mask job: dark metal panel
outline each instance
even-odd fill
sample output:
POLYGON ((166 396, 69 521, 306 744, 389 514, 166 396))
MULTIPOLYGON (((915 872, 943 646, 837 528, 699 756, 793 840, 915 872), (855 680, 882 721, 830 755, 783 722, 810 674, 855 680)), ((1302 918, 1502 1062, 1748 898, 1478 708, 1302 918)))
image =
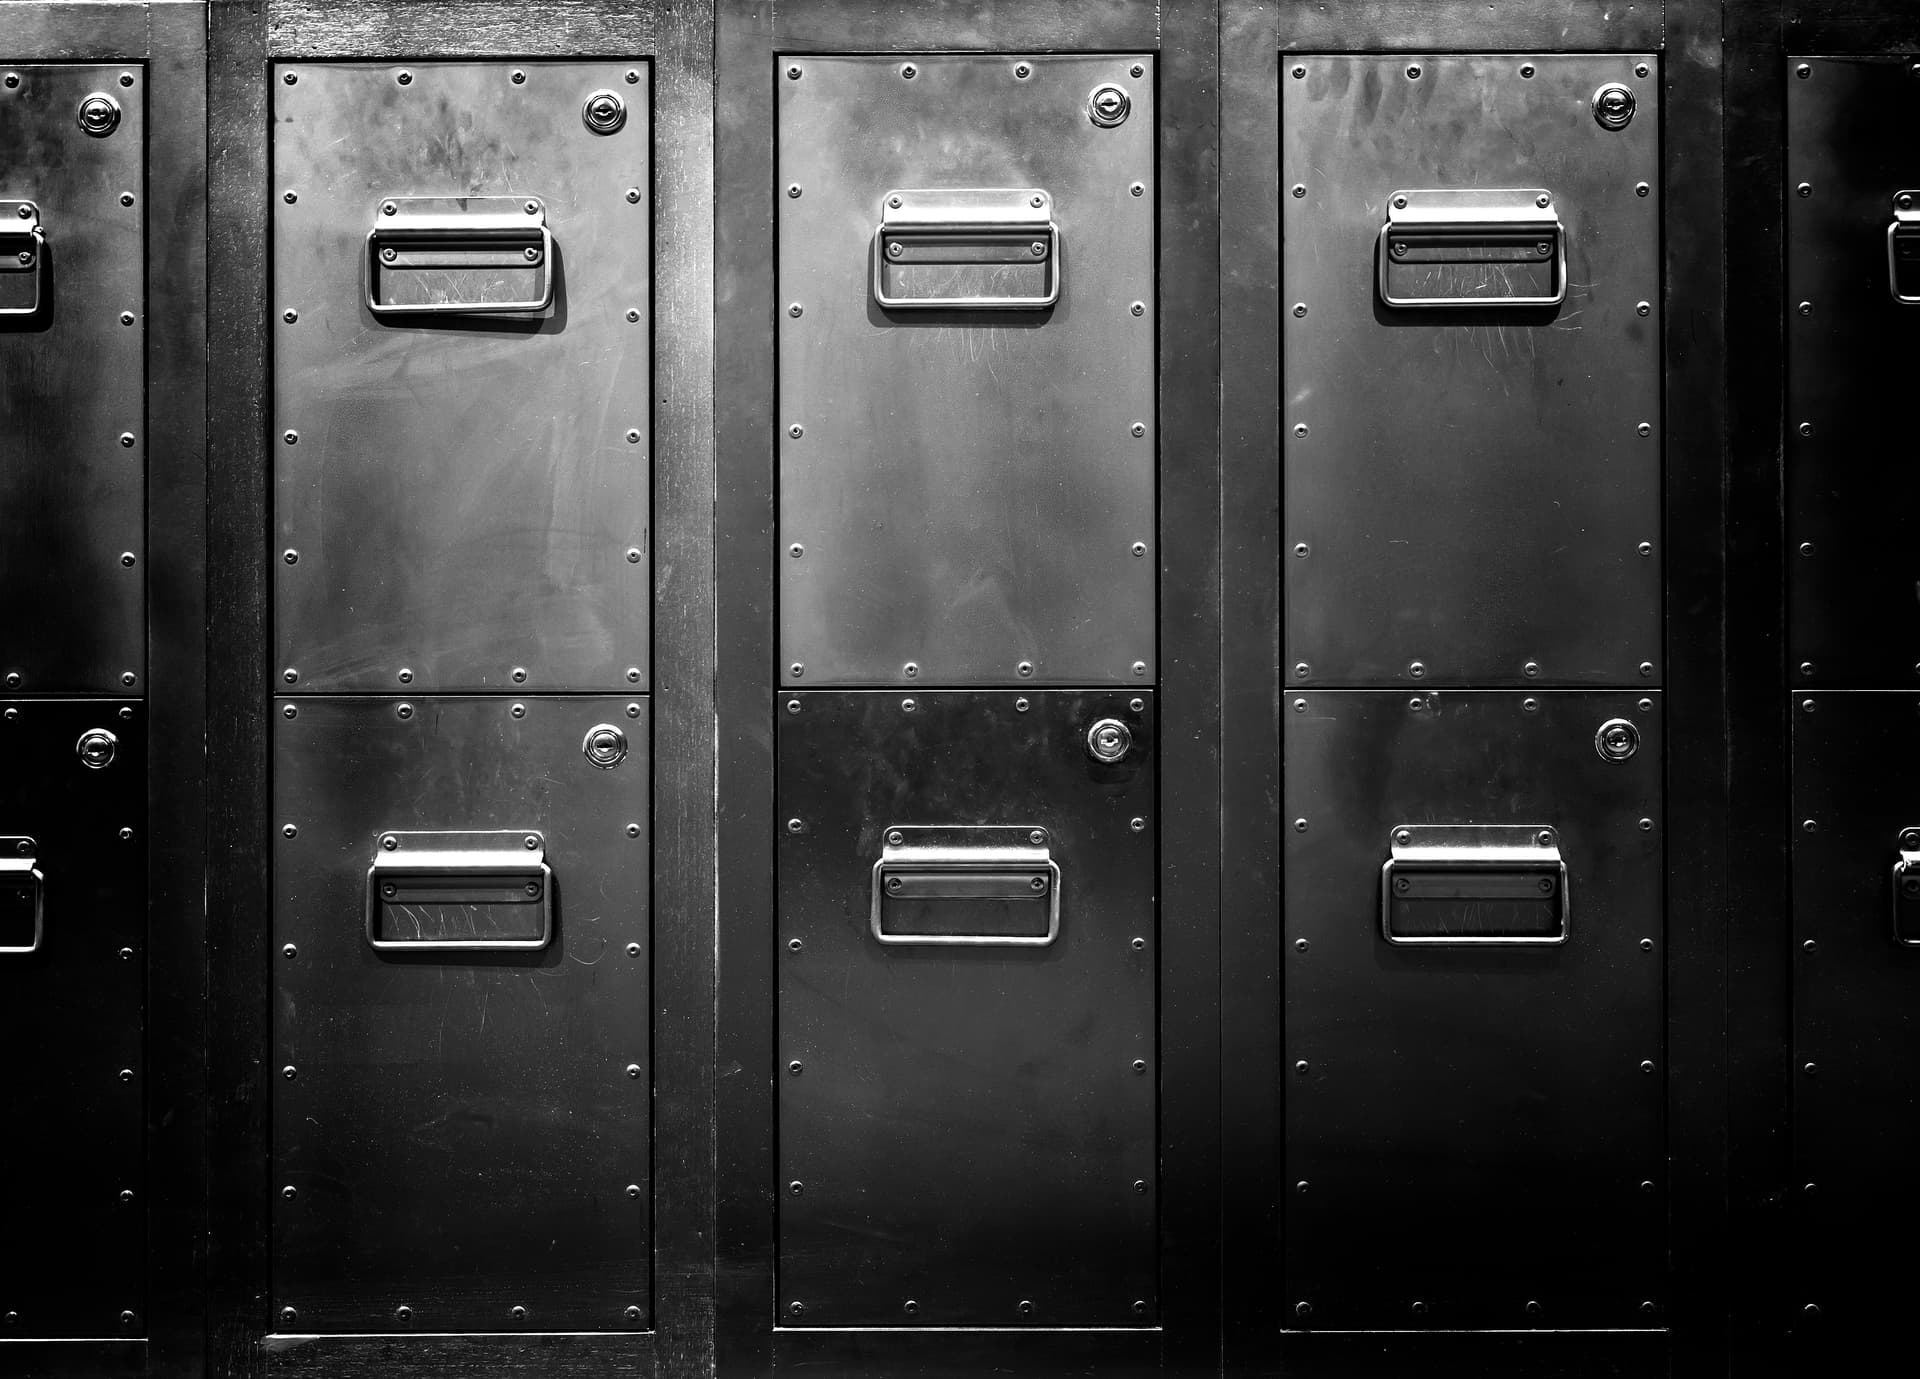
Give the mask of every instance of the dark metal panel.
POLYGON ((1906 1304, 1898 1272, 1867 1242, 1899 1240, 1920 1223, 1904 1194, 1888 1189, 1898 1180, 1919 1125, 1920 1080, 1906 1054, 1920 1034, 1920 1013, 1913 996, 1920 979, 1920 950, 1895 941, 1895 864, 1920 835, 1902 841, 1907 830, 1920 829, 1920 800, 1901 765, 1920 744, 1920 698, 1912 693, 1826 693, 1802 695, 1792 716, 1793 1168, 1788 1187, 1793 1231, 1782 1257, 1791 1273, 1789 1300, 1798 1328, 1817 1349, 1845 1343, 1866 1351, 1895 1339, 1906 1304))
POLYGON ((1184 1369, 1173 1366, 1162 1349, 1164 1333, 1142 1329, 1091 1331, 1021 1331, 1013 1335, 989 1330, 959 1328, 936 1331, 868 1330, 812 1330, 780 1329, 773 1334, 774 1367, 781 1372, 830 1373, 841 1379, 955 1379, 1007 1371, 1009 1343, 1017 1343, 1022 1366, 1041 1374, 1081 1374, 1107 1379, 1141 1379, 1169 1373, 1212 1374, 1215 1365, 1201 1360, 1184 1369))
POLYGON ((778 71, 779 295, 788 303, 780 319, 780 495, 782 684, 1149 684, 1154 671, 1154 381, 1154 75, 1151 55, 934 55, 912 58, 791 56, 778 71), (915 205, 953 187, 1043 194, 1059 232, 1059 303, 1045 310, 887 310, 875 303, 875 232, 893 191, 915 205), (1088 116, 1089 93, 1112 84, 1132 99, 1124 123, 1103 129, 1088 116), (876 123, 903 133, 879 144, 861 135, 876 123))
POLYGON ((273 1218, 274 1302, 280 1331, 526 1331, 638 1329, 646 1320, 649 1289, 649 1111, 648 722, 645 698, 309 699, 282 701, 275 731, 273 1218), (362 929, 368 870, 387 830, 532 830, 544 838, 558 917, 554 941, 539 953, 375 953, 362 929), (602 770, 584 758, 582 742, 596 723, 618 728, 630 745, 624 762, 602 770))
POLYGON ((1789 657, 1797 684, 1892 687, 1920 682, 1920 566, 1912 557, 1920 531, 1909 510, 1920 489, 1893 453, 1910 416, 1905 397, 1920 309, 1893 301, 1888 260, 1896 192, 1920 190, 1920 165, 1901 133, 1920 110, 1920 87, 1904 58, 1789 57, 1786 130, 1787 232, 1786 534, 1791 554, 1788 567, 1789 657))
POLYGON ((1285 719, 1287 847, 1285 873, 1285 1289, 1293 1326, 1336 1329, 1612 1329, 1660 1325, 1664 1303, 1664 1052, 1660 709, 1657 697, 1620 693, 1405 693, 1370 691, 1291 695, 1285 719), (1571 934, 1565 946, 1526 948, 1400 948, 1381 938, 1381 874, 1394 828, 1421 823, 1531 825, 1555 829, 1569 872, 1571 934), (1616 717, 1635 723, 1641 746, 1628 760, 1606 761, 1596 750, 1596 730, 1616 717))
POLYGON ((781 0, 766 6, 767 23, 778 51, 1026 50, 1036 52, 1067 50, 1153 48, 1166 33, 1165 21, 1182 7, 1174 0, 1145 3, 1140 0, 781 0))
POLYGON ((1155 1306, 1155 933, 1153 905, 1154 723, 1149 699, 1120 692, 1007 693, 793 694, 779 723, 779 1026, 780 1307, 785 1326, 1150 1326, 1155 1306), (899 846, 893 828, 1036 828, 1059 871, 1059 937, 1048 947, 886 945, 869 932, 869 901, 884 848, 899 846), (1091 757, 1087 733, 1106 718, 1125 723, 1132 745, 1111 765, 1091 757))
POLYGON ((1400 1379, 1412 1373, 1442 1379, 1657 1379, 1671 1374, 1666 1336, 1660 1332, 1628 1331, 1575 1334, 1425 1333, 1403 1332, 1291 1333, 1286 1336, 1284 1373, 1297 1379, 1400 1379))
MULTIPOLYGON (((0 1180, 9 1184, 5 1249, 0 1252, 0 1316, 7 1338, 135 1337, 146 1329, 146 1182, 143 1126, 147 1076, 144 1041, 147 944, 144 903, 146 714, 139 702, 114 700, 7 700, 0 709, 0 830, 7 859, 33 858, 43 916, 38 952, 0 954, 0 1046, 12 1051, 6 1091, 9 1132, 0 1137, 0 1180), (111 750, 98 768, 84 764, 76 749, 87 734, 108 734, 111 750)), ((9 873, 0 882, 10 907, 1 943, 25 947, 30 941, 15 895, 31 890, 28 877, 9 873)))
POLYGON ((651 433, 648 415, 650 287, 649 65, 643 62, 497 63, 292 63, 279 68, 274 89, 276 543, 276 644, 283 682, 300 690, 639 689, 649 682, 651 433), (553 309, 525 318, 376 315, 365 304, 368 238, 388 197, 525 196, 540 205, 553 236, 553 309), (628 105, 625 123, 608 135, 587 128, 582 102, 601 89, 628 105))
POLYGON ((1659 0, 1621 5, 1605 0, 1540 0, 1492 9, 1482 0, 1343 0, 1340 4, 1286 5, 1284 46, 1293 51, 1411 51, 1501 47, 1515 52, 1642 49, 1659 46, 1664 39, 1666 4, 1659 0))
MULTIPOLYGON (((326 1379, 384 1379, 397 1373, 424 1373, 452 1379, 485 1379, 489 1376, 523 1376, 546 1379, 649 1379, 659 1371, 653 1334, 605 1335, 575 1333, 417 1337, 283 1335, 266 1337, 262 1346, 262 1372, 269 1375, 322 1376, 326 1379)), ((689 1368, 663 1368, 673 1376, 699 1373, 689 1368)))
POLYGON ((15 311, 37 302, 35 314, 0 318, 0 508, 33 537, 0 543, 0 593, 11 612, 0 640, 0 681, 8 691, 125 693, 145 686, 145 377, 143 369, 146 85, 141 46, 133 60, 106 66, 9 63, 0 93, 0 144, 11 151, 0 177, 0 199, 32 203, 23 222, 8 205, 0 306, 15 311), (82 130, 76 114, 90 98, 118 107, 107 134, 96 137, 82 130), (37 224, 45 240, 38 246, 15 232, 23 224, 37 224))
POLYGON ((1660 89, 1652 56, 1471 57, 1291 55, 1284 61, 1281 183, 1300 192, 1285 197, 1283 399, 1288 676, 1293 684, 1654 684, 1660 675, 1661 465, 1659 196, 1660 89), (1389 308, 1374 288, 1376 245, 1393 193, 1428 188, 1543 188, 1565 228, 1568 294, 1559 308, 1389 308), (1631 88, 1638 111, 1623 130, 1601 128, 1589 101, 1609 81, 1631 88))

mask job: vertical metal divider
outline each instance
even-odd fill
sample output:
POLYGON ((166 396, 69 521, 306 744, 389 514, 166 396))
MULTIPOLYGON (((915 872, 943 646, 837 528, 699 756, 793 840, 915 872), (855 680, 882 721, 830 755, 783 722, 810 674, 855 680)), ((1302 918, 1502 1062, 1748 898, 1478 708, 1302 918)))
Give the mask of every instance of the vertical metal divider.
POLYGON ((1070 4, 863 4, 807 0, 723 6, 719 18, 719 178, 716 394, 727 401, 716 416, 720 757, 720 900, 718 1369, 725 1374, 767 1374, 782 1367, 827 1364, 844 1373, 974 1373, 986 1366, 1051 1369, 1107 1357, 1102 1373, 1217 1371, 1218 877, 1218 561, 1216 157, 1217 16, 1212 4, 1170 4, 1089 15, 1070 4), (1149 1362, 1124 1332, 946 1331, 938 1339, 909 1331, 777 1330, 775 1311, 773 1012, 773 718, 778 705, 775 639, 775 287, 772 268, 775 58, 820 53, 1131 51, 1159 54, 1160 495, 1159 700, 1162 718, 1160 880, 1161 1219, 1162 1327, 1149 1362))
POLYGON ((713 945, 712 286, 712 3, 636 7, 604 0, 351 6, 271 0, 209 7, 210 270, 216 276, 207 355, 217 374, 210 398, 208 589, 211 623, 222 630, 209 649, 212 868, 209 877, 213 1157, 207 1373, 390 1374, 477 1363, 496 1373, 707 1373, 712 1359, 713 945), (652 1043, 653 1321, 646 1331, 532 1335, 271 1337, 269 1236, 268 1015, 262 977, 271 970, 268 814, 270 708, 269 459, 269 80, 275 60, 500 61, 516 58, 647 59, 652 68, 654 370, 646 395, 653 433, 653 626, 652 1043))

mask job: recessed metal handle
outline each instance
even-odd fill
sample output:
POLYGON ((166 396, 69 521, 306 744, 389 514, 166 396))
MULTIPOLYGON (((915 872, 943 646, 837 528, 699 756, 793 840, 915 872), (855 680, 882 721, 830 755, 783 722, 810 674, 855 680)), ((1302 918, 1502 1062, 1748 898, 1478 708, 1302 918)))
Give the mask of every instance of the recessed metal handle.
POLYGON ((1386 218, 1377 240, 1378 289, 1382 303, 1393 308, 1548 307, 1563 304, 1567 289, 1566 239, 1550 191, 1533 188, 1400 190, 1388 196, 1386 218))
POLYGON ((45 928, 44 877, 37 864, 37 846, 33 838, 22 836, 0 837, 0 956, 33 954, 41 949, 45 928))
POLYGON ((886 945, 997 947, 1042 947, 1052 944, 1059 934, 1061 873, 1050 852, 1048 832, 1031 826, 896 826, 886 830, 882 856, 873 866, 870 928, 875 940, 886 945))
POLYGON ((367 239, 366 305, 375 314, 516 315, 544 313, 553 303, 552 238, 546 223, 544 203, 536 197, 490 196, 486 197, 392 197, 378 203, 367 239))
POLYGON ((0 200, 0 318, 37 317, 47 299, 47 258, 46 239, 36 203, 25 200, 0 200))
POLYGON ((876 302, 885 309, 1044 309, 1057 303, 1061 288, 1060 239, 1049 194, 1038 188, 1008 189, 895 189, 883 197, 880 223, 873 241, 873 291, 876 302))
POLYGON ((1390 831, 1390 857, 1382 869, 1382 933, 1389 944, 1402 945, 1558 945, 1568 941, 1570 910, 1567 869, 1559 851, 1557 831, 1547 825, 1435 825, 1403 824, 1390 831))
POLYGON ((1901 831, 1896 844, 1898 851, 1897 859, 1892 869, 1893 889, 1893 937, 1896 943, 1905 946, 1920 946, 1920 827, 1908 827, 1901 831))
POLYGON ((1894 302, 1903 305, 1920 305, 1920 190, 1901 190, 1894 195, 1892 209, 1893 219, 1887 231, 1888 276, 1889 290, 1894 302))
POLYGON ((553 935, 552 874, 546 860, 544 837, 538 831, 504 830, 496 831, 390 832, 381 835, 366 879, 365 930, 368 945, 380 951, 535 951, 546 947, 553 935))

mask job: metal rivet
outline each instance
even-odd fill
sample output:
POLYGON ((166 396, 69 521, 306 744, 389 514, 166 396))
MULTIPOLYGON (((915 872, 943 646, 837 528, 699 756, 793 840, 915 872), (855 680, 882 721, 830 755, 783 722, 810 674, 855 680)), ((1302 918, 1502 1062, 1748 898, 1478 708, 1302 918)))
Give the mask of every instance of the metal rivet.
POLYGON ((790 664, 789 669, 789 674, 794 678, 801 678, 804 673, 804 664, 796 661, 790 664))
POLYGON ((1145 556, 1147 552, 1147 547, 1145 543, 1141 542, 1133 542, 1131 548, 1131 552, 1136 558, 1145 556))
POLYGON ((1019 697, 1014 701, 1014 705, 1016 712, 1025 713, 1030 709, 1030 701, 1023 697, 1019 697))
POLYGON ((289 943, 284 945, 282 951, 284 957, 290 960, 296 958, 298 954, 298 950, 295 944, 289 943))
POLYGON ((409 71, 403 70, 397 74, 396 79, 398 83, 403 86, 411 84, 412 80, 412 75, 409 71))
POLYGON ((1146 944, 1144 937, 1136 936, 1130 940, 1130 945, 1134 951, 1144 951, 1146 944))
POLYGON ((1802 63, 1796 66, 1796 76, 1802 79, 1806 79, 1810 77, 1811 73, 1811 68, 1809 64, 1802 63))
POLYGON ((1641 301, 1636 304, 1636 314, 1643 317, 1650 315, 1651 309, 1651 304, 1647 301, 1641 301))
POLYGON ((631 1079, 637 1079, 641 1077, 643 1070, 637 1063, 629 1063, 625 1069, 626 1075, 631 1079))
POLYGON ((1537 712, 1539 707, 1539 701, 1531 697, 1523 699, 1521 706, 1524 712, 1531 713, 1537 712))
POLYGON ((1425 1316, 1428 1310, 1427 1305, 1424 1301, 1415 1300, 1410 1305, 1410 1310, 1414 1316, 1425 1316))
POLYGON ((1652 831, 1654 825, 1653 820, 1649 817, 1642 817, 1638 822, 1638 826, 1641 831, 1652 831))
POLYGON ((1292 188, 1292 194, 1294 198, 1299 199, 1304 198, 1307 190, 1304 184, 1295 183, 1292 188))
POLYGON ((909 661, 903 664, 902 669, 904 675, 908 678, 913 678, 917 677, 920 668, 916 662, 909 661))
POLYGON ((911 63, 901 65, 900 74, 903 79, 912 80, 917 74, 917 67, 911 63))
POLYGON ((915 700, 911 698, 906 698, 901 701, 901 706, 902 710, 909 713, 914 712, 917 707, 915 700))
POLYGON ((287 1200, 295 1200, 298 1196, 298 1188, 292 1185, 285 1185, 281 1191, 281 1196, 287 1200))
POLYGON ((514 703, 511 707, 511 716, 517 719, 525 717, 526 712, 526 706, 522 703, 514 703))
POLYGON ((1131 670, 1136 677, 1145 675, 1147 671, 1147 664, 1143 661, 1136 661, 1132 663, 1131 670))
MULTIPOLYGON (((283 1079, 291 1081, 297 1079, 297 1068, 293 1065, 285 1065, 282 1070, 283 1079)), ((123 1080, 125 1080, 127 1075, 123 1075, 123 1080)))
POLYGON ((299 559, 299 554, 297 550, 289 548, 283 552, 283 561, 288 565, 296 565, 299 559))
MULTIPOLYGON (((1024 660, 1016 664, 1016 673, 1022 678, 1030 678, 1034 672, 1034 666, 1032 662, 1024 660)), ((910 675, 917 674, 917 667, 909 663, 909 668, 907 672, 910 675)))
POLYGON ((1017 80, 1026 80, 1031 74, 1031 68, 1029 64, 1022 62, 1016 64, 1013 69, 1013 74, 1017 80))
POLYGON ((131 552, 123 552, 120 558, 120 563, 125 567, 133 567, 137 562, 137 557, 131 552))
POLYGON ((528 1315, 528 1311, 526 1307, 522 1305, 514 1305, 510 1310, 510 1314, 514 1320, 525 1320, 528 1315))
POLYGON ((1653 675, 1655 669, 1653 663, 1649 662, 1641 662, 1638 668, 1639 673, 1642 677, 1649 678, 1653 675))
POLYGON ((1311 1316, 1313 1312, 1312 1306, 1309 1302, 1303 1301, 1297 1302, 1294 1309, 1296 1316, 1303 1318, 1307 1318, 1311 1316))
POLYGON ((1296 832, 1301 833, 1308 831, 1309 826, 1309 822, 1305 817, 1294 819, 1293 827, 1296 832))
POLYGON ((20 84, 20 78, 17 73, 9 72, 5 74, 4 82, 6 89, 16 89, 20 84))
POLYGON ((1816 554, 1817 549, 1814 543, 1810 542, 1803 542, 1798 546, 1799 553, 1804 557, 1810 557, 1816 554))
POLYGON ((511 82, 517 85, 524 84, 526 78, 526 73, 522 70, 516 69, 511 72, 510 77, 511 82))
POLYGON ((625 313, 625 319, 630 323, 637 323, 640 319, 640 312, 636 309, 629 308, 625 313))
POLYGON ((120 323, 124 326, 130 326, 134 324, 135 318, 134 314, 130 312, 122 312, 119 317, 120 323))
POLYGON ((1304 938, 1295 939, 1294 946, 1297 952, 1308 952, 1310 948, 1310 941, 1304 938))
POLYGON ((1422 68, 1418 65, 1409 65, 1406 69, 1406 76, 1411 80, 1416 80, 1420 78, 1422 74, 1422 68))
POLYGON ((1651 436, 1653 428, 1651 424, 1647 422, 1641 422, 1636 426, 1637 433, 1643 437, 1651 436))
POLYGON ((1146 822, 1144 818, 1140 817, 1135 817, 1130 820, 1130 830, 1136 833, 1143 832, 1146 827, 1146 822))
POLYGON ((795 302, 790 304, 788 311, 789 317, 798 318, 802 316, 804 312, 803 304, 795 302))
POLYGON ((1534 65, 1530 63, 1525 63, 1519 69, 1519 75, 1524 79, 1531 79, 1535 74, 1535 69, 1534 65))
POLYGON ((1145 707, 1145 700, 1136 696, 1128 701, 1128 706, 1134 713, 1143 712, 1145 707))
POLYGON ((136 438, 132 432, 122 432, 119 437, 119 442, 123 448, 131 448, 135 443, 136 438))
POLYGON ((1639 1066, 1643 1074, 1652 1074, 1655 1070, 1655 1065, 1653 1061, 1649 1060, 1643 1060, 1639 1066))
POLYGON ((280 1318, 283 1323, 293 1323, 297 1318, 297 1312, 295 1308, 289 1306, 281 1309, 279 1314, 280 1318))
POLYGON ((1551 204, 1551 194, 1543 192, 1536 196, 1536 207, 1545 208, 1551 204))
POLYGON ((1146 310, 1144 302, 1136 301, 1130 305, 1130 312, 1133 316, 1138 317, 1142 316, 1146 310))
POLYGON ((1297 80, 1304 79, 1307 73, 1306 67, 1302 65, 1295 65, 1291 70, 1292 77, 1297 80))
POLYGON ((1638 554, 1644 557, 1651 556, 1653 549, 1652 543, 1643 541, 1638 544, 1637 548, 1638 554))
POLYGON ((803 428, 800 424, 794 424, 789 426, 788 431, 789 436, 794 439, 798 439, 802 437, 804 433, 803 428))
POLYGON ((798 938, 792 938, 788 942, 789 951, 798 952, 802 951, 804 945, 802 940, 798 938))
POLYGON ((1147 1064, 1145 1060, 1135 1059, 1131 1065, 1133 1072, 1137 1075, 1144 1074, 1147 1070, 1147 1064))
POLYGON ((795 1060, 789 1063, 787 1069, 790 1075, 794 1076, 798 1076, 802 1074, 804 1070, 802 1062, 795 1060))
POLYGON ((1530 678, 1537 678, 1540 673, 1540 665, 1536 662, 1530 661, 1523 664, 1523 676, 1530 678))
POLYGON ((402 720, 409 720, 413 715, 413 706, 409 704, 403 703, 396 706, 396 716, 402 720))
POLYGON ((404 684, 411 683, 414 677, 411 669, 402 667, 397 673, 397 678, 399 682, 404 684))
POLYGON ((292 705, 287 705, 282 710, 284 718, 293 719, 297 717, 298 713, 298 708, 292 705))
POLYGON ((626 431, 625 436, 627 443, 632 444, 638 444, 642 437, 641 432, 637 429, 631 428, 626 431))
POLYGON ((1295 318, 1304 318, 1308 313, 1308 308, 1306 304, 1302 303, 1296 303, 1291 310, 1295 318))
POLYGON ((1813 189, 1811 184, 1806 182, 1800 182, 1796 189, 1798 195, 1803 198, 1810 197, 1813 189))
POLYGON ((1146 425, 1142 422, 1136 421, 1131 424, 1130 429, 1131 434, 1137 438, 1142 437, 1146 434, 1146 425))
POLYGON ((889 845, 898 846, 904 842, 904 834, 898 830, 891 830, 887 835, 887 841, 889 845))
POLYGON ((1144 184, 1136 181, 1130 184, 1129 190, 1131 195, 1136 198, 1143 197, 1145 189, 1144 184))
POLYGON ((797 80, 801 78, 802 74, 802 69, 797 65, 790 65, 786 70, 787 77, 791 80, 797 80))
POLYGON ((1645 182, 1640 182, 1636 184, 1635 192, 1637 196, 1643 198, 1649 196, 1650 192, 1650 185, 1645 182))
POLYGON ((789 198, 798 199, 802 194, 802 187, 798 184, 790 184, 786 191, 789 198))
POLYGON ((1423 678, 1426 673, 1427 669, 1423 662, 1417 660, 1409 663, 1408 668, 1408 674, 1413 678, 1423 678))
POLYGON ((798 817, 788 819, 786 827, 790 834, 799 834, 805 831, 805 822, 798 817))
POLYGON ((1021 1316, 1031 1316, 1034 1310, 1034 1304, 1029 1300, 1021 1300, 1017 1305, 1017 1310, 1021 1316))

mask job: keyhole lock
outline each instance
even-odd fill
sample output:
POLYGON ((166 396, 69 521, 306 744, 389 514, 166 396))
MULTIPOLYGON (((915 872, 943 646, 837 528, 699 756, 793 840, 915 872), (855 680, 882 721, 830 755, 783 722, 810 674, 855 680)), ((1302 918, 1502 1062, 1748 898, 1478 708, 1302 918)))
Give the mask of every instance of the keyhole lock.
POLYGON ((1087 750, 1095 760, 1105 764, 1112 764, 1124 758, 1130 749, 1132 741, 1131 730, 1118 719, 1103 718, 1092 725, 1087 734, 1087 750))
POLYGON ((1596 751, 1603 760, 1614 761, 1624 761, 1630 758, 1637 752, 1640 741, 1639 731, 1630 721, 1622 719, 1611 719, 1604 723, 1597 732, 1594 741, 1596 751))
POLYGON ((99 770, 104 769, 112 763, 117 753, 117 737, 111 731, 95 728, 84 732, 76 744, 76 753, 82 764, 90 769, 99 770))
POLYGON ((1088 114, 1091 122, 1098 127, 1111 128, 1120 125, 1128 118, 1131 108, 1131 96, 1122 88, 1113 84, 1102 84, 1089 95, 1088 114))
POLYGON ((1597 123, 1603 128, 1616 131, 1625 128, 1632 120, 1636 107, 1636 99, 1631 89, 1621 83, 1608 83, 1598 88, 1592 99, 1592 110, 1597 123))
POLYGON ((617 131, 624 125, 627 113, 625 101, 617 92, 603 89, 592 92, 585 100, 582 110, 582 119, 587 129, 596 135, 609 135, 617 131))
POLYGON ((587 760, 598 769, 608 770, 617 767, 628 754, 628 743, 625 733, 618 726, 602 723, 589 729, 583 741, 582 750, 587 760))
POLYGON ((90 137, 105 138, 114 133, 121 121, 121 108, 116 99, 106 93, 94 92, 82 99, 77 111, 77 120, 80 128, 90 137))

